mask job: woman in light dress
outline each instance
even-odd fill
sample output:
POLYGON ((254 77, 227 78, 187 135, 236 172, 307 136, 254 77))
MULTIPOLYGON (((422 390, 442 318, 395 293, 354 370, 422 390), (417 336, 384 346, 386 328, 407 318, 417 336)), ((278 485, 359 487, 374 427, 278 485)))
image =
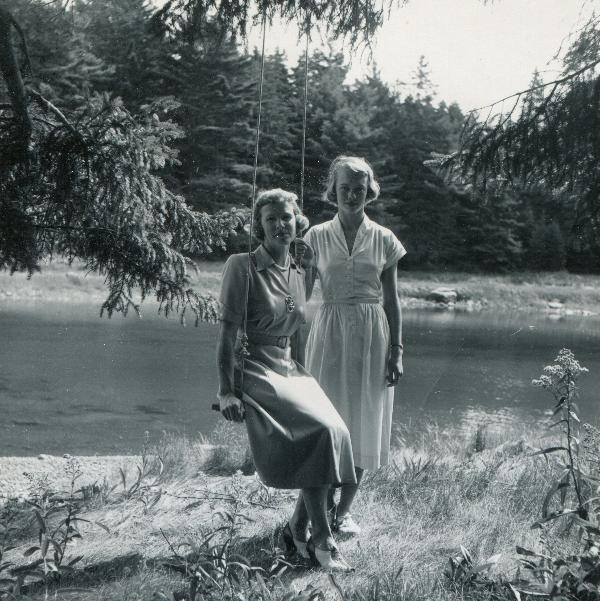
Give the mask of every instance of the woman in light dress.
MULTIPOLYGON (((315 226, 307 232, 304 241, 314 252, 314 259, 306 260, 309 297, 315 277, 320 279, 323 301, 312 323, 306 347, 306 367, 319 383, 346 423, 351 435, 357 482, 342 484, 337 511, 332 515, 333 529, 348 535, 358 534, 361 528, 351 516, 350 509, 365 469, 373 470, 388 463, 391 432, 394 388, 403 373, 400 306, 397 291, 397 262, 407 252, 392 231, 370 220, 365 213, 365 205, 378 197, 379 188, 369 164, 362 158, 340 155, 331 164, 325 199, 337 205, 337 214, 331 221, 315 226)), ((330 507, 335 508, 331 490, 330 507)))
MULTIPOLYGON (((220 292, 221 324, 217 348, 219 387, 217 396, 222 414, 227 420, 245 421, 255 464, 259 475, 266 485, 278 488, 301 489, 294 513, 282 532, 286 547, 328 569, 346 571, 351 569, 335 545, 327 515, 327 493, 332 486, 351 485, 356 482, 349 432, 343 421, 316 381, 292 356, 292 338, 305 319, 305 272, 291 257, 289 249, 299 227, 304 230, 309 222, 300 212, 294 194, 279 189, 262 192, 255 202, 253 234, 261 243, 249 257, 247 253, 231 255, 225 264, 220 292), (248 280, 247 321, 248 355, 242 359, 240 354, 247 276, 248 280), (309 520, 313 524, 310 539, 308 533, 309 520)), ((313 254, 305 248, 304 260, 310 262, 313 254)))

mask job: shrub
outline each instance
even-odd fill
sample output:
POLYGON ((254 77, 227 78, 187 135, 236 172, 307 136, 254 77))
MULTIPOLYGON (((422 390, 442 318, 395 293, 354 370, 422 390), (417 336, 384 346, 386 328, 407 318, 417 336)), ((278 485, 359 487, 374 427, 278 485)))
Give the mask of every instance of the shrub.
POLYGON ((536 270, 551 271, 555 271, 564 269, 566 264, 566 253, 564 241, 560 228, 554 221, 550 224, 539 224, 533 231, 528 254, 528 261, 529 267, 536 270))

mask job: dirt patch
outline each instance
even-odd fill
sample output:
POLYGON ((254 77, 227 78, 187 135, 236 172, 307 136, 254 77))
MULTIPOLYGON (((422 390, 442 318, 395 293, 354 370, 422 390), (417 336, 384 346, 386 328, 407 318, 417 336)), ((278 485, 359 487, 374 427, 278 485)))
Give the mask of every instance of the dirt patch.
POLYGON ((45 482, 45 488, 54 491, 66 491, 70 489, 73 468, 78 469, 81 474, 76 480, 76 489, 96 483, 100 485, 106 480, 111 486, 121 481, 120 468, 130 475, 133 480, 136 467, 140 460, 139 456, 62 456, 40 455, 36 457, 0 457, 0 500, 10 498, 28 497, 34 488, 45 482))

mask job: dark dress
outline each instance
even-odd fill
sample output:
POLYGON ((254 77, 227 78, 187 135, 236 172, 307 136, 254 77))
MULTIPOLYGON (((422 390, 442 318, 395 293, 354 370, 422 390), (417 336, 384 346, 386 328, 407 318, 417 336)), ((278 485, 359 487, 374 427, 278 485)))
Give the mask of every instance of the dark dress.
MULTIPOLYGON (((304 271, 291 260, 287 270, 278 266, 264 248, 259 245, 250 262, 247 329, 249 341, 249 356, 244 359, 243 390, 248 434, 256 468, 263 482, 269 486, 289 489, 337 485, 356 482, 349 431, 340 416, 314 378, 292 358, 290 338, 305 320, 305 290, 304 271)), ((248 254, 231 255, 224 266, 220 298, 222 320, 242 325, 246 276, 248 268, 248 254)), ((236 380, 238 386, 242 378, 238 360, 236 380)))

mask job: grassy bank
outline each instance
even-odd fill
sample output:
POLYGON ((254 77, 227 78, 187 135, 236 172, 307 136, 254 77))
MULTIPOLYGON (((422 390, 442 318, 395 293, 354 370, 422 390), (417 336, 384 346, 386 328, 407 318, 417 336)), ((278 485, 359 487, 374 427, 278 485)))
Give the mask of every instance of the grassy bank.
MULTIPOLYGON (((436 287, 447 287, 456 290, 458 298, 454 308, 460 310, 517 310, 577 314, 600 313, 600 276, 568 274, 564 272, 550 273, 520 273, 505 275, 490 275, 447 272, 407 272, 399 271, 399 288, 404 308, 435 307, 439 305, 426 299, 436 287)), ((37 273, 29 280, 25 274, 10 275, 6 272, 0 272, 0 300, 24 302, 92 302, 100 305, 106 295, 103 278, 95 274, 87 273, 77 264, 69 265, 59 260, 44 266, 41 273, 37 273)), ((202 292, 218 295, 222 262, 199 262, 197 273, 192 276, 193 283, 202 292)))
MULTIPOLYGON (((481 431, 463 435, 433 427, 419 437, 419 442, 396 450, 390 466, 367 475, 354 511, 364 530, 359 539, 339 540, 340 549, 357 571, 329 578, 324 572, 292 559, 282 564, 280 532, 293 508, 294 492, 266 488, 253 476, 243 428, 223 423, 210 442, 166 438, 145 457, 124 464, 126 478, 86 487, 86 495, 80 498, 76 525, 82 537, 67 544, 63 565, 81 556, 56 584, 24 587, 25 599, 70 599, 116 601, 189 599, 190 584, 196 576, 202 599, 250 599, 265 601, 319 598, 363 601, 512 599, 491 596, 486 579, 513 578, 518 565, 517 545, 546 553, 565 552, 576 544, 576 534, 554 526, 532 531, 531 524, 539 518, 546 491, 559 469, 556 464, 530 453, 540 442, 534 435, 518 440, 490 440, 481 431), (471 554, 474 564, 491 564, 471 579, 451 572, 449 560, 464 561, 462 547, 471 554)), ((11 527, 0 530, 3 546, 16 546, 3 557, 19 566, 37 557, 39 521, 25 502, 10 501, 0 515, 0 523, 11 527)), ((52 505, 52 492, 44 488, 42 473, 31 475, 30 501, 45 509, 52 505)), ((69 496, 63 492, 56 512, 47 519, 49 534, 62 515, 69 496)), ((63 468, 73 477, 73 458, 63 468)))
POLYGON ((470 309, 545 311, 584 313, 600 313, 600 276, 571 274, 564 272, 533 273, 527 272, 502 275, 490 275, 447 272, 430 273, 416 272, 399 272, 399 287, 408 307, 413 303, 410 299, 424 300, 432 289, 438 286, 451 288, 457 291, 458 297, 457 308, 470 309))

